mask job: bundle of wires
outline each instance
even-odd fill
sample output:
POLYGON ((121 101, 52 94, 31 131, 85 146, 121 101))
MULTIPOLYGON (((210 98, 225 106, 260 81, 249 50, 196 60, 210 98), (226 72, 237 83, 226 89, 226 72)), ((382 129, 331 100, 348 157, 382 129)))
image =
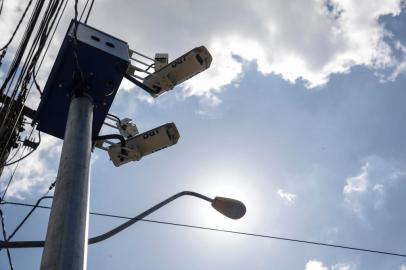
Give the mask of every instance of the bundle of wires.
MULTIPOLYGON (((36 76, 42 63, 46 53, 49 47, 45 48, 48 41, 48 47, 58 24, 68 1, 68 0, 50 0, 44 10, 45 0, 38 0, 33 8, 32 13, 13 60, 10 65, 8 72, 0 88, 1 93, 0 100, 0 139, 0 157, 1 167, 7 166, 6 160, 12 148, 17 146, 18 135, 23 129, 24 120, 23 109, 28 96, 33 85, 41 92, 36 76), (42 54, 42 61, 40 58, 42 54)), ((27 5, 17 26, 7 44, 0 49, 0 51, 5 52, 15 36, 31 5, 33 0, 30 0, 27 5)))
MULTIPOLYGON (((29 156, 36 148, 32 148, 28 153, 24 153, 25 148, 18 144, 19 136, 23 130, 25 125, 23 111, 26 101, 33 85, 39 90, 39 85, 36 78, 57 27, 65 9, 68 0, 51 0, 46 4, 46 0, 38 0, 33 7, 24 32, 13 58, 9 66, 5 77, 0 87, 0 174, 5 166, 16 164, 7 182, 6 187, 2 193, 1 199, 4 198, 17 169, 19 161, 29 156), (14 153, 11 159, 7 159, 13 148, 17 148, 14 153), (19 156, 16 160, 13 158, 19 156)), ((29 0, 19 21, 7 43, 0 48, 0 55, 4 58, 8 48, 12 43, 31 8, 33 0, 29 0)), ((33 132, 36 126, 30 126, 31 130, 28 137, 28 141, 33 141, 33 132)), ((6 233, 3 217, 1 217, 2 233, 5 238, 6 233)), ((7 250, 10 268, 13 269, 11 259, 10 252, 7 250)), ((3 0, 0 6, 2 9, 3 0)))

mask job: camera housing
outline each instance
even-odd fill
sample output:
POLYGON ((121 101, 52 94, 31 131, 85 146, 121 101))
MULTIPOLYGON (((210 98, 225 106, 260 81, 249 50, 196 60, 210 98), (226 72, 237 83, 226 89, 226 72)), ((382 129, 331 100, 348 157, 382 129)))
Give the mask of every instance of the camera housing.
POLYGON ((168 147, 176 144, 180 136, 178 131, 174 123, 168 123, 163 125, 132 137, 128 138, 125 142, 124 148, 121 143, 112 144, 107 150, 111 160, 116 167, 120 166, 127 163, 131 161, 139 161, 143 157, 168 147))

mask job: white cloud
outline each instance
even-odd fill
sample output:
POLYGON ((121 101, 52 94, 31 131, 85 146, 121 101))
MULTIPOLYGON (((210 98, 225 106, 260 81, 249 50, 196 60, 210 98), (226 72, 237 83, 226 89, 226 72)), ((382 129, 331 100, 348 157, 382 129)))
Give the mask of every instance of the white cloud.
MULTIPOLYGON (((0 18, 0 25, 2 26, 1 31, 2 31, 0 37, 1 47, 6 44, 15 28, 16 25, 23 11, 23 9, 27 4, 27 2, 22 0, 14 0, 16 1, 11 1, 5 2, 3 5, 3 9, 0 18)), ((21 27, 22 30, 19 31, 23 32, 25 27, 21 27)))
POLYGON ((360 173, 355 176, 351 176, 346 179, 346 184, 343 189, 343 195, 346 202, 351 206, 352 210, 361 216, 363 216, 363 211, 371 207, 376 210, 381 209, 384 205, 385 199, 387 196, 387 192, 397 184, 399 179, 406 175, 404 171, 400 169, 398 165, 393 161, 387 160, 377 156, 369 156, 364 159, 363 164, 360 169, 360 173))
POLYGON ((325 266, 324 267, 323 262, 315 260, 311 260, 307 262, 305 270, 350 270, 355 269, 355 266, 347 263, 340 263, 330 266, 332 267, 325 266))
POLYGON ((399 270, 406 270, 406 265, 404 264, 402 264, 399 268, 399 270))
MULTIPOLYGON (((383 38, 391 36, 378 21, 381 15, 398 15, 401 11, 402 0, 370 1, 330 0, 311 0, 297 1, 294 5, 282 0, 256 0, 250 1, 226 0, 216 3, 215 10, 210 2, 186 0, 173 3, 161 0, 152 2, 121 0, 120 5, 113 1, 102 0, 94 8, 90 24, 127 41, 132 48, 151 56, 156 52, 168 51, 172 60, 195 46, 206 45, 213 55, 212 68, 183 84, 181 97, 199 96, 211 101, 214 106, 221 103, 216 95, 227 86, 236 82, 244 75, 244 62, 256 62, 258 71, 264 74, 275 74, 292 83, 302 79, 309 88, 326 84, 332 74, 349 72, 352 66, 361 65, 376 69, 393 66, 394 70, 388 79, 392 80, 405 71, 405 62, 396 60, 391 48, 383 38), (110 20, 107 25, 105 18, 121 16, 119 21, 110 20)), ((25 1, 8 1, 5 5, 0 21, 1 25, 8 25, 0 37, 0 41, 4 42, 18 20, 25 1)), ((51 54, 55 54, 66 28, 61 26, 51 50, 51 54)), ((124 80, 121 88, 127 91, 133 89, 132 85, 124 80)), ((395 49, 401 50, 405 47, 397 40, 395 49)), ((46 66, 52 65, 52 57, 45 61, 46 66)), ((67 25, 66 18, 62 25, 67 25)), ((149 98, 143 101, 151 102, 149 98)))
POLYGON ((278 189, 277 192, 280 198, 281 198, 289 205, 291 205, 295 203, 296 195, 297 194, 286 192, 282 189, 278 189))
POLYGON ((311 260, 306 263, 306 267, 305 270, 328 270, 328 268, 324 266, 322 262, 320 261, 311 260))
POLYGON ((347 178, 346 181, 347 184, 344 186, 343 193, 346 194, 350 194, 356 192, 364 192, 367 190, 368 182, 368 163, 367 163, 361 167, 361 172, 359 175, 347 178))
MULTIPOLYGON (((248 1, 226 0, 217 2, 215 10, 210 2, 186 0, 174 3, 166 1, 139 1, 121 0, 119 5, 114 1, 101 0, 94 8, 90 21, 91 25, 127 41, 132 48, 150 55, 156 52, 169 51, 171 60, 197 45, 206 45, 214 56, 211 68, 183 85, 181 97, 197 96, 204 97, 207 101, 202 103, 208 108, 222 103, 217 94, 230 84, 238 84, 239 79, 244 75, 244 63, 255 62, 260 73, 267 74, 276 74, 293 83, 300 79, 304 80, 308 87, 314 87, 325 84, 333 73, 349 72, 350 68, 357 65, 362 65, 372 68, 380 68, 395 64, 398 65, 391 78, 395 79, 403 70, 401 62, 394 61, 391 49, 384 39, 389 35, 378 20, 381 15, 398 15, 401 10, 401 0, 374 1, 326 0, 311 0, 297 1, 294 5, 282 0, 258 0, 248 1), (120 16, 120 20, 109 20, 105 19, 120 16)), ((0 21, 2 27, 1 44, 6 42, 21 15, 26 2, 22 1, 6 1, 0 21)), ((60 27, 40 75, 40 81, 45 80, 66 29, 68 17, 67 15, 60 27)), ((28 103, 34 108, 38 103, 38 96, 32 95, 28 103)), ((365 187, 353 184, 346 189, 353 192, 365 187)), ((33 171, 48 170, 33 161, 33 171)), ((124 82, 121 89, 129 91, 134 88, 128 82, 124 82)), ((145 95, 140 95, 138 99, 147 102, 154 101, 145 95)), ((285 201, 294 202, 294 197, 285 196, 285 201)), ((402 50, 405 46, 397 42, 397 49, 402 50)), ((21 188, 28 187, 28 183, 20 182, 21 188)), ((26 179, 30 173, 26 172, 21 179, 26 179)), ((199 110, 200 114, 208 114, 203 110, 199 110)), ((38 158, 40 153, 32 156, 38 158)))
POLYGON ((395 43, 395 49, 396 49, 400 52, 402 59, 396 63, 395 68, 388 77, 388 80, 391 81, 395 81, 401 74, 405 74, 406 72, 406 46, 405 46, 398 41, 398 42, 395 43))
MULTIPOLYGON (((56 178, 56 170, 59 159, 59 154, 61 147, 61 140, 46 135, 42 135, 41 144, 33 154, 19 163, 15 174, 7 193, 7 198, 14 198, 24 199, 26 195, 31 194, 34 192, 40 193, 46 191, 49 186, 56 178)), ((11 172, 15 166, 11 166, 10 170, 5 170, 0 183, 3 191, 7 183, 11 172)), ((28 154, 28 151, 23 152, 28 154)))
POLYGON ((255 61, 259 72, 266 74, 276 74, 292 83, 301 78, 309 88, 324 85, 332 74, 349 72, 351 67, 361 65, 377 69, 387 67, 394 64, 393 51, 384 39, 390 35, 379 21, 381 15, 398 15, 401 11, 401 0, 393 0, 381 1, 377 0, 363 1, 339 0, 310 0, 298 1, 293 5, 289 2, 281 0, 270 0, 236 1, 226 0, 216 3, 215 10, 210 2, 186 0, 173 4, 166 1, 142 2, 122 1, 125 10, 114 2, 104 0, 99 6, 98 15, 95 19, 96 24, 109 15, 120 14, 122 19, 110 28, 129 41, 132 47, 151 55, 156 51, 169 51, 172 59, 193 47, 203 44, 207 46, 213 55, 214 60, 209 70, 184 84, 183 92, 185 96, 195 95, 209 98, 219 92, 226 86, 238 80, 243 74, 243 64, 232 56, 237 55, 244 61, 255 61), (143 25, 143 28, 134 30, 133 25, 143 25), (150 20, 152 12, 157 19, 150 20), (138 33, 133 35, 127 33, 138 33))

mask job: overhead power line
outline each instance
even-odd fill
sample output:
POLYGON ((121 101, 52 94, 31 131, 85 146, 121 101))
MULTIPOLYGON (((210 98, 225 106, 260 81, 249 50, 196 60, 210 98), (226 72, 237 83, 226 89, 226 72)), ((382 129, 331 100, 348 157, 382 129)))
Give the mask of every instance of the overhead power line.
POLYGON ((86 25, 89 18, 91 12, 94 4, 94 0, 92 0, 91 4, 88 11, 85 21, 85 23, 86 25))
POLYGON ((0 0, 1 4, 0 5, 0 15, 1 15, 3 8, 4 0, 0 0))
MULTIPOLYGON (((294 238, 281 237, 277 236, 263 234, 242 232, 224 229, 201 226, 170 222, 163 221, 150 219, 140 219, 140 221, 158 224, 176 226, 180 227, 198 229, 202 230, 219 232, 247 236, 251 237, 264 238, 285 241, 299 243, 303 244, 320 246, 350 250, 370 253, 377 254, 394 256, 406 258, 406 254, 366 248, 360 248, 351 246, 343 245, 331 244, 320 242, 303 240, 294 238)), ((46 209, 51 209, 51 207, 39 205, 35 205, 26 203, 13 202, 7 201, 3 201, 2 204, 6 204, 20 206, 32 207, 46 209)), ((133 218, 125 216, 104 213, 98 212, 90 212, 91 215, 98 216, 129 220, 133 218)))
MULTIPOLYGON (((0 215, 2 231, 2 236, 6 242, 7 236, 5 225, 3 212, 0 208, 0 215)), ((9 248, 6 248, 7 256, 10 269, 11 270, 15 269, 13 267, 13 265, 11 255, 9 248)))
MULTIPOLYGON (((30 0, 27 5, 19 21, 10 38, 8 41, 0 50, 1 51, 5 49, 10 45, 14 38, 18 30, 21 25, 21 24, 25 17, 27 12, 29 9, 32 3, 32 0, 30 0)), ((0 13, 3 6, 3 1, 1 1, 0 13)))

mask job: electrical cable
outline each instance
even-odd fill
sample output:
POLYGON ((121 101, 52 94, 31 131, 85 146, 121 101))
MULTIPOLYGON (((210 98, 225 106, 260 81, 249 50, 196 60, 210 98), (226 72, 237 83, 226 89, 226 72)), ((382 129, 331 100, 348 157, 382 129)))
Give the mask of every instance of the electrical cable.
MULTIPOLYGON (((1 152, 1 160, 4 160, 3 156, 7 151, 11 139, 17 137, 19 132, 14 131, 23 123, 20 120, 22 116, 22 110, 23 110, 26 98, 32 86, 32 82, 29 91, 25 90, 30 77, 33 77, 38 90, 39 86, 36 80, 35 66, 45 45, 63 5, 64 1, 55 0, 57 1, 49 1, 48 6, 39 27, 24 64, 20 71, 19 79, 15 85, 5 112, 3 121, 1 124, 2 128, 7 118, 12 125, 11 132, 9 132, 8 137, 1 152), (23 88, 20 92, 17 107, 13 110, 16 96, 21 82, 23 82, 23 88), (13 115, 9 115, 12 111, 13 115)), ((24 53, 24 49, 27 45, 30 37, 34 29, 34 26, 39 17, 43 2, 39 1, 36 5, 28 26, 13 63, 6 79, 11 78, 7 93, 8 93, 17 73, 17 69, 13 70, 13 65, 20 62, 24 53)), ((32 149, 33 150, 24 156, 23 157, 24 150, 22 153, 20 159, 6 164, 3 166, 9 166, 18 163, 11 175, 6 188, 3 193, 2 198, 4 198, 13 179, 19 163, 22 160, 26 158, 36 150, 32 149)), ((2 86, 3 91, 7 85, 6 81, 2 86)), ((57 24, 58 25, 63 14, 64 8, 57 24)), ((17 32, 20 25, 18 25, 14 33, 17 32)), ((6 107, 2 106, 1 110, 3 111, 6 107)), ((45 56, 45 53, 40 65, 40 67, 45 56)), ((52 35, 53 36, 57 26, 56 26, 52 35)), ((65 6, 66 8, 67 1, 65 1, 65 6)), ((25 8, 27 12, 29 7, 25 8)), ((26 11, 23 15, 25 18, 26 11)), ((47 47, 49 48, 50 41, 47 47)))
POLYGON ((23 144, 19 144, 17 150, 15 150, 15 152, 12 157, 8 158, 10 159, 5 163, 8 163, 16 157, 21 148, 21 145, 23 144))
MULTIPOLYGON (((1 197, 0 200, 1 202, 4 199, 9 187, 10 186, 13 179, 16 171, 19 165, 19 164, 18 162, 16 166, 15 166, 13 171, 6 186, 6 188, 5 188, 1 197)), ((20 156, 20 159, 24 153, 24 148, 20 156)))
MULTIPOLYGON (((35 72, 35 67, 38 60, 45 46, 50 33, 51 33, 56 20, 64 3, 65 2, 65 5, 61 15, 58 20, 57 26, 58 26, 61 18, 66 7, 67 1, 62 1, 57 0, 55 1, 50 1, 39 29, 34 41, 32 45, 26 62, 20 73, 20 77, 17 83, 13 92, 12 98, 12 102, 14 101, 14 97, 19 86, 22 80, 23 73, 25 75, 22 92, 21 90, 19 97, 23 105, 24 105, 27 96, 32 86, 32 83, 35 83, 37 89, 41 92, 40 88, 36 80, 36 75, 39 69, 35 72), (30 79, 30 77, 34 77, 34 82, 32 82, 30 88, 27 90, 26 86, 30 79), (34 54, 34 48, 38 45, 37 51, 34 54)), ((16 125, 19 121, 18 120, 21 116, 21 110, 23 107, 22 105, 20 111, 17 115, 17 118, 13 121, 14 125, 7 141, 6 145, 8 145, 9 141, 14 133, 15 131, 16 125)), ((8 113, 12 106, 11 104, 6 114, 5 119, 7 119, 8 113)), ((46 54, 44 54, 40 65, 42 65, 42 62, 46 54)), ((55 33, 56 27, 55 28, 52 37, 55 33)), ((3 148, 3 152, 1 156, 5 153, 3 148)), ((49 48, 49 43, 47 48, 49 48)), ((14 72, 13 76, 16 74, 14 72)), ((3 121, 2 125, 5 123, 3 121)))
MULTIPOLYGON (((47 11, 42 22, 39 30, 28 55, 27 58, 26 62, 21 70, 20 74, 20 78, 16 85, 15 86, 13 93, 11 97, 13 102, 22 78, 23 74, 24 74, 29 62, 31 61, 31 55, 33 54, 33 50, 37 43, 40 35, 41 35, 41 40, 40 45, 44 42, 42 41, 47 39, 45 35, 45 39, 43 33, 44 25, 47 26, 49 22, 47 22, 51 15, 49 14, 52 14, 52 10, 50 11, 49 12, 50 6, 51 5, 48 5, 47 11)), ((38 17, 37 15, 39 15, 37 11, 38 7, 39 6, 36 6, 32 18, 31 16, 30 24, 30 26, 32 21, 35 17, 35 22, 38 17)), ((41 51, 42 47, 40 46, 39 46, 38 50, 34 57, 34 62, 29 65, 30 67, 34 64, 35 65, 37 58, 38 51, 41 51)), ((21 49, 22 45, 21 44, 17 54, 17 55, 21 55, 21 49)), ((30 73, 32 72, 28 72, 25 77, 25 81, 28 81, 27 76, 32 74, 30 73)), ((28 31, 28 26, 26 33, 26 34, 22 40, 26 40, 28 31)), ((18 58, 19 57, 16 57, 13 63, 14 64, 18 58)), ((13 72, 12 69, 9 71, 9 75, 13 72)), ((53 2, 53 7, 55 7, 55 2, 53 2)), ((13 77, 15 76, 15 72, 14 71, 13 77)), ((31 31, 30 33, 28 36, 31 36, 31 31)), ((10 83, 9 88, 11 87, 11 83, 10 83)), ((11 82, 14 80, 12 78, 11 82)), ((4 88, 4 83, 2 87, 4 88)), ((39 7, 42 8, 42 6, 39 7)), ((11 108, 11 106, 8 107, 11 108)), ((25 102, 25 97, 24 100, 25 102)))
POLYGON ((111 116, 110 117, 115 119, 120 125, 121 127, 121 119, 117 116, 113 114, 108 113, 107 116, 111 116))
POLYGON ((8 84, 9 84, 11 77, 17 70, 19 66, 24 53, 27 46, 32 33, 34 30, 35 25, 39 17, 42 7, 44 3, 44 0, 39 0, 36 6, 29 24, 25 33, 23 39, 17 52, 17 54, 10 68, 9 72, 4 81, 1 87, 1 92, 3 92, 8 84))
POLYGON ((89 2, 89 0, 86 0, 86 2, 83 9, 79 19, 79 21, 81 21, 85 11, 89 2))
POLYGON ((32 154, 36 149, 33 149, 29 152, 25 155, 26 156, 21 157, 17 160, 11 162, 3 165, 4 166, 8 166, 18 163, 26 158, 32 154))
POLYGON ((82 96, 84 93, 86 89, 86 84, 84 78, 83 73, 80 67, 78 55, 78 41, 77 34, 79 25, 78 16, 78 0, 75 0, 74 11, 74 19, 73 40, 73 48, 74 64, 73 81, 74 87, 73 94, 77 96, 82 96))
POLYGON ((0 0, 1 1, 0 8, 0 15, 1 15, 3 8, 4 0, 0 0))
MULTIPOLYGON (((6 232, 4 220, 3 212, 0 208, 0 215, 2 230, 2 234, 5 241, 6 241, 7 237, 7 233, 6 232)), ((13 267, 11 255, 9 248, 6 248, 7 255, 10 268, 11 270, 15 269, 13 267)))
MULTIPOLYGON (((35 205, 33 205, 33 207, 23 219, 20 223, 8 237, 7 236, 7 241, 10 241, 13 237, 24 224, 39 205, 42 200, 47 199, 53 199, 53 196, 47 196, 48 193, 55 187, 56 181, 56 179, 50 186, 47 191, 42 197, 38 199, 35 205)), ((0 200, 0 204, 3 204, 3 200, 0 200)), ((0 252, 2 249, 2 247, 0 247, 0 252)))
POLYGON ((24 224, 28 219, 31 215, 36 209, 41 202, 42 200, 47 199, 53 199, 53 196, 44 196, 39 199, 38 199, 36 203, 33 207, 14 230, 7 238, 7 241, 10 241, 13 237, 24 224))
MULTIPOLYGON (((19 162, 23 160, 32 154, 36 149, 37 148, 33 148, 31 151, 24 156, 21 157, 17 160, 4 164, 3 166, 9 166, 19 162)), ((38 130, 38 142, 36 143, 40 144, 41 142, 40 130, 39 132, 38 130)), ((32 132, 34 130, 33 128, 32 132)))
MULTIPOLYGON (((15 36, 18 30, 21 25, 21 24, 25 17, 31 5, 33 0, 30 0, 27 5, 18 23, 9 40, 1 49, 0 47, 0 51, 2 51, 8 47, 11 43, 15 36)), ((0 9, 0 14, 3 7, 3 2, 5 1, 2 1, 0 9)))
MULTIPOLYGON (((19 79, 15 85, 12 97, 12 101, 14 101, 14 98, 22 82, 22 88, 19 94, 21 101, 25 103, 26 98, 29 92, 26 87, 31 78, 33 72, 32 69, 36 64, 38 60, 39 55, 42 51, 47 38, 49 34, 49 31, 47 31, 51 17, 55 14, 55 10, 58 2, 56 1, 49 1, 48 4, 47 10, 46 10, 35 37, 25 61, 24 65, 21 69, 19 79)), ((39 14, 36 12, 34 17, 36 22, 38 18, 39 14)), ((11 85, 10 83, 9 87, 10 89, 11 85)), ((31 33, 28 35, 31 36, 31 33)))
POLYGON ((110 134, 106 135, 96 136, 94 139, 94 141, 101 140, 112 139, 116 139, 120 140, 120 142, 122 147, 125 147, 125 139, 122 135, 118 134, 110 134))
MULTIPOLYGON (((47 199, 53 199, 53 196, 47 196, 47 193, 51 191, 55 186, 56 181, 54 181, 50 186, 48 190, 45 195, 38 199, 36 203, 28 213, 17 226, 11 234, 7 237, 7 241, 10 241, 19 230, 24 224, 36 209, 38 207, 42 200, 47 199)), ((3 204, 3 201, 0 201, 0 204, 3 204)), ((2 249, 2 247, 0 247, 0 252, 2 249)))
POLYGON ((65 11, 66 7, 68 3, 68 1, 65 1, 65 3, 61 13, 59 17, 56 25, 51 36, 44 54, 43 55, 39 66, 34 74, 36 76, 41 68, 42 64, 47 53, 50 47, 50 45, 53 39, 57 29, 65 11))
MULTIPOLYGON (((38 89, 39 87, 36 81, 36 75, 39 71, 41 67, 47 52, 66 8, 68 1, 63 1, 57 6, 58 1, 54 1, 52 6, 48 5, 47 11, 42 22, 29 53, 23 68, 20 73, 20 79, 25 72, 26 67, 28 67, 28 71, 25 78, 27 81, 27 76, 32 75, 38 89), (51 32, 52 33, 51 38, 37 70, 35 70, 35 66, 51 32), (39 42, 38 48, 35 54, 33 50, 37 43, 39 42), (60 15, 56 25, 52 32, 52 29, 59 14, 60 15), (62 14, 60 11, 63 5, 62 14), (34 55, 33 59, 30 55, 34 55), (31 64, 27 63, 31 62, 31 64)), ((33 153, 37 149, 31 149, 33 150, 24 156, 22 151, 20 159, 9 163, 5 166, 17 163, 17 165, 11 175, 5 190, 2 195, 3 200, 5 196, 17 170, 19 162, 33 153)), ((16 129, 19 125, 19 121, 25 102, 25 98, 15 120, 13 127, 5 146, 6 148, 16 129)), ((17 84, 14 89, 12 97, 16 96, 19 84, 17 84)), ((26 91, 25 97, 27 96, 33 84, 31 81, 31 85, 28 91, 26 91)), ((8 113, 13 104, 10 102, 7 113, 8 113)), ((3 156, 5 148, 2 151, 1 156, 3 156)), ((39 142, 41 140, 39 132, 39 142)), ((16 74, 14 72, 12 79, 16 74)), ((10 90, 11 85, 10 83, 9 88, 10 90)), ((33 129, 30 135, 31 136, 33 129)))
MULTIPOLYGON (((61 14, 59 16, 58 20, 54 29, 48 42, 48 44, 43 55, 42 56, 40 63, 38 67, 33 73, 34 82, 36 82, 36 77, 38 74, 41 68, 44 61, 45 57, 47 54, 51 44, 54 38, 56 32, 59 26, 61 20, 63 16, 68 3, 68 1, 65 1, 61 14)), ((38 84, 36 86, 37 90, 41 93, 39 94, 42 95, 42 91, 41 90, 38 83, 35 84, 38 84)), ((33 84, 31 83, 30 89, 32 88, 33 84)))
MULTIPOLYGON (((1 87, 1 91, 3 94, 8 85, 7 95, 10 89, 21 61, 30 38, 40 14, 45 0, 39 0, 36 4, 23 38, 20 44, 15 57, 12 63, 9 71, 1 87)), ((14 113, 15 117, 11 120, 8 116, 12 110, 15 100, 16 95, 17 97, 18 88, 22 80, 23 75, 28 64, 27 60, 24 65, 21 69, 18 81, 15 85, 14 90, 10 98, 11 102, 8 106, 7 112, 4 113, 4 118, 0 126, 2 129, 7 119, 12 122, 10 123, 14 123, 12 128, 9 128, 9 135, 6 141, 6 147, 3 148, 0 156, 0 160, 4 160, 3 156, 12 136, 13 136, 18 123, 21 116, 22 108, 18 113, 14 113)), ((25 97, 20 92, 19 97, 19 104, 24 105, 25 101, 25 97)), ((33 47, 32 45, 30 52, 27 56, 27 59, 30 59, 33 47)), ((2 111, 4 109, 2 106, 2 111)))
POLYGON ((55 181, 57 180, 53 181, 50 185, 48 189, 43 196, 43 197, 47 196, 47 193, 48 195, 50 191, 54 188, 55 188, 56 184, 57 181, 55 181))
MULTIPOLYGON (((270 235, 243 232, 223 229, 192 225, 184 224, 180 223, 168 222, 158 220, 148 219, 140 219, 140 221, 151 223, 189 228, 196 229, 219 232, 254 237, 264 238, 284 241, 293 242, 310 245, 314 245, 327 247, 334 248, 344 249, 370 253, 377 254, 394 256, 406 258, 406 254, 391 252, 380 250, 376 250, 364 248, 359 248, 350 246, 342 245, 331 244, 320 242, 311 241, 303 240, 292 238, 281 237, 270 235)), ((100 216, 113 218, 129 220, 133 218, 125 216, 109 214, 97 212, 89 212, 90 215, 100 216)), ((34 207, 36 205, 25 203, 12 202, 6 201, 2 201, 1 204, 6 204, 20 206, 30 207, 34 207)), ((51 209, 51 207, 38 205, 36 208, 51 209)))
MULTIPOLYGON (((4 200, 5 197, 9 187, 11 185, 12 181, 14 178, 15 172, 16 172, 19 165, 19 162, 27 157, 32 154, 35 150, 34 148, 31 152, 30 152, 24 156, 23 157, 24 152, 24 148, 19 159, 10 163, 3 165, 4 167, 9 166, 13 164, 17 163, 17 164, 14 169, 13 172, 10 177, 6 187, 1 197, 0 201, 4 200)), ((38 131, 39 144, 41 142, 41 138, 40 131, 38 131)), ((30 139, 34 130, 33 128, 28 138, 29 139, 30 139)))
POLYGON ((151 68, 155 66, 155 63, 153 63, 149 65, 144 71, 146 72, 151 68))
POLYGON ((53 2, 53 6, 49 6, 49 11, 44 17, 46 18, 42 21, 41 25, 43 25, 43 29, 40 38, 38 46, 38 48, 28 69, 25 77, 27 81, 28 82, 31 78, 32 77, 37 90, 38 90, 42 96, 42 92, 36 79, 35 71, 35 67, 42 52, 48 38, 49 34, 50 33, 52 29, 56 19, 60 11, 61 7, 57 1, 53 2))
POLYGON ((35 72, 31 75, 33 75, 33 80, 35 87, 39 93, 40 95, 41 97, 43 93, 37 81, 37 79, 35 73, 35 72))
POLYGON ((91 4, 89 9, 85 20, 84 22, 86 25, 88 20, 93 7, 94 3, 95 0, 92 0, 91 4))

